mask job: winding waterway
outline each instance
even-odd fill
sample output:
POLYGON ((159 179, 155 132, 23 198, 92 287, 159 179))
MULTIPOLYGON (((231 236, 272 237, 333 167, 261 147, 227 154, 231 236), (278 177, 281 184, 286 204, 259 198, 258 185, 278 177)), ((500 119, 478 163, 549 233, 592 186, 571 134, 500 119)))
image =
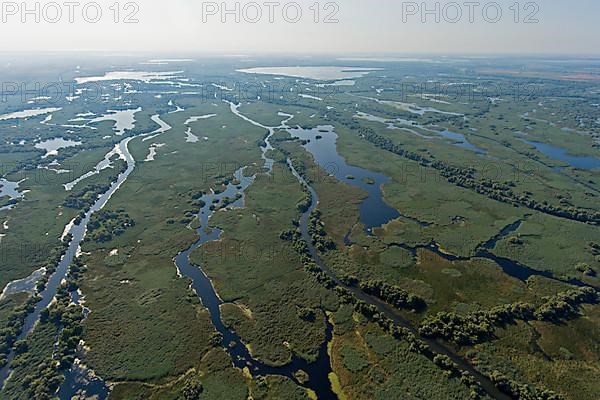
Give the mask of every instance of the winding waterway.
POLYGON ((328 377, 331 368, 326 343, 332 338, 331 327, 328 323, 327 334, 327 340, 320 350, 318 360, 314 363, 310 363, 294 355, 290 363, 280 367, 273 367, 254 359, 247 347, 236 333, 223 324, 221 317, 220 306, 224 304, 216 292, 210 280, 201 268, 191 263, 189 257, 192 252, 208 242, 219 240, 221 229, 209 227, 209 220, 214 212, 210 209, 216 200, 220 201, 226 198, 234 198, 239 197, 237 201, 232 203, 231 207, 243 207, 244 200, 243 194, 247 187, 254 182, 254 177, 245 177, 242 168, 235 173, 235 178, 239 181, 239 185, 230 183, 224 191, 218 194, 210 193, 205 195, 200 199, 205 203, 198 215, 200 226, 197 230, 200 239, 186 250, 175 257, 175 263, 180 274, 192 280, 192 288, 209 312, 213 325, 222 336, 222 344, 224 348, 228 352, 235 367, 242 369, 247 367, 253 375, 276 375, 285 376, 302 386, 306 387, 317 393, 320 399, 336 399, 331 389, 328 377), (310 379, 306 382, 300 384, 294 374, 300 370, 306 372, 310 379))
POLYGON ((462 261, 469 261, 475 258, 486 259, 491 260, 501 268, 504 273, 523 282, 534 276, 539 276, 556 281, 569 284, 580 287, 589 287, 596 288, 581 281, 575 278, 565 280, 558 277, 549 271, 537 270, 511 259, 499 256, 492 252, 498 242, 519 229, 522 224, 530 215, 526 215, 524 218, 517 221, 506 226, 496 235, 476 248, 474 256, 459 256, 442 250, 439 244, 433 241, 425 245, 410 246, 402 243, 390 243, 389 246, 398 247, 410 252, 416 258, 418 250, 423 249, 430 251, 434 253, 443 259, 451 262, 462 261))
POLYGON ((428 140, 437 139, 441 137, 448 140, 450 145, 468 150, 480 155, 486 155, 487 151, 472 144, 463 134, 451 131, 447 129, 440 129, 438 130, 426 127, 414 121, 408 120, 402 118, 388 119, 358 111, 355 116, 357 118, 373 122, 378 122, 387 125, 388 129, 395 129, 407 131, 417 136, 428 140), (416 128, 433 134, 436 136, 430 136, 424 135, 411 128, 416 128), (403 128, 399 128, 396 124, 403 126, 403 128))
MULTIPOLYGON (((69 370, 65 374, 65 380, 61 386, 57 394, 60 399, 70 399, 85 393, 86 398, 90 397, 100 400, 108 398, 110 391, 109 386, 100 378, 95 375, 93 371, 81 364, 78 358, 69 370)), ((112 155, 117 154, 127 162, 128 167, 125 172, 128 176, 132 172, 135 167, 135 161, 129 152, 128 147, 128 142, 137 137, 143 137, 142 141, 146 141, 147 138, 162 134, 172 129, 172 127, 161 119, 159 114, 151 116, 151 120, 159 125, 159 128, 149 133, 125 139, 115 146, 98 165, 106 165, 102 163, 109 163, 112 155)), ((81 295, 77 292, 72 292, 71 296, 74 303, 82 306, 85 319, 90 311, 81 304, 81 295)), ((102 170, 97 166, 93 172, 102 170)), ((86 178, 87 173, 82 178, 86 178)))
MULTIPOLYGON (((318 126, 317 128, 311 129, 296 128, 287 130, 292 136, 304 140, 304 147, 313 157, 316 163, 323 169, 339 181, 362 189, 368 192, 368 197, 360 204, 360 220, 369 234, 373 228, 381 226, 401 216, 410 220, 422 226, 429 226, 425 222, 403 215, 385 203, 383 199, 382 186, 392 180, 388 176, 361 168, 348 165, 338 152, 336 144, 337 136, 331 126, 318 126)), ((518 229, 524 221, 520 220, 503 228, 498 234, 478 247, 474 257, 488 259, 499 265, 506 274, 523 281, 533 276, 540 276, 551 279, 561 281, 550 272, 537 270, 521 264, 513 260, 498 256, 492 252, 497 242, 518 229)), ((437 243, 433 242, 427 245, 412 247, 402 244, 390 244, 410 251, 415 257, 417 249, 426 249, 449 261, 465 261, 474 258, 456 256, 442 251, 437 243)), ((571 279, 563 282, 579 286, 588 286, 579 280, 571 279)), ((349 233, 344 240, 347 245, 352 245, 349 233)))
POLYGON ((293 117, 293 115, 280 112, 279 116, 287 118, 282 121, 280 125, 276 127, 272 127, 266 126, 247 117, 239 112, 239 108, 242 104, 235 104, 232 102, 223 100, 230 105, 231 112, 240 118, 253 125, 267 130, 267 134, 264 140, 264 146, 261 147, 262 151, 262 158, 265 163, 265 167, 270 174, 273 168, 274 160, 269 158, 267 155, 269 151, 273 150, 270 140, 274 133, 276 129, 289 129, 289 126, 287 124, 293 117))
MULTIPOLYGON (((222 345, 229 354, 234 365, 239 368, 248 368, 253 375, 274 375, 285 376, 298 384, 315 392, 320 400, 336 399, 328 376, 331 371, 331 361, 327 351, 327 344, 332 338, 332 325, 327 321, 326 340, 321 347, 317 361, 312 363, 293 355, 290 363, 279 367, 271 366, 254 359, 240 337, 223 323, 219 307, 224 304, 216 292, 210 280, 201 267, 191 264, 189 257, 192 252, 208 242, 219 240, 222 230, 210 227, 209 221, 214 212, 210 206, 226 198, 237 199, 230 207, 244 207, 244 191, 254 182, 254 177, 244 177, 244 167, 234 173, 237 182, 229 183, 223 192, 205 194, 201 199, 204 203, 198 214, 200 226, 197 230, 200 239, 173 259, 180 274, 192 280, 193 289, 209 312, 213 324, 223 337, 222 345), (295 375, 300 369, 309 375, 308 381, 300 383, 295 375)), ((331 127, 320 127, 310 130, 289 128, 287 124, 294 116, 282 113, 278 115, 288 118, 277 127, 268 127, 241 114, 239 106, 229 102, 232 113, 250 123, 268 131, 261 149, 266 171, 272 172, 274 161, 267 156, 273 148, 269 140, 277 129, 287 129, 292 135, 307 141, 304 147, 310 152, 321 167, 343 182, 364 190, 369 194, 360 205, 361 221, 368 231, 399 217, 400 213, 386 204, 383 199, 382 186, 391 180, 387 176, 350 165, 337 153, 336 144, 337 136, 331 127)), ((120 142, 118 147, 127 164, 127 168, 89 210, 79 225, 71 224, 64 230, 74 236, 66 252, 41 295, 42 300, 36 304, 34 311, 28 315, 18 340, 26 338, 33 329, 41 313, 51 302, 73 259, 80 250, 80 244, 85 235, 87 224, 93 213, 102 209, 135 168, 135 162, 128 149, 128 143, 135 137, 129 137, 120 142)), ((318 205, 318 193, 294 170, 292 163, 287 163, 299 182, 307 188, 311 195, 311 206, 300 218, 301 233, 315 262, 339 285, 351 290, 357 298, 376 307, 379 311, 397 324, 410 330, 419 337, 417 329, 393 308, 380 300, 366 294, 356 287, 349 287, 340 282, 323 261, 313 245, 308 229, 310 214, 318 205)), ((472 367, 469 363, 437 341, 420 337, 434 353, 447 355, 462 369, 472 374, 492 398, 507 399, 491 382, 472 367)), ((66 381, 59 393, 60 398, 68 398, 81 389, 85 370, 77 365, 66 376, 66 381)), ((102 381, 98 380, 93 385, 85 388, 100 399, 106 398, 109 392, 102 381)), ((500 237, 518 228, 518 225, 511 225, 496 238, 482 245, 480 251, 484 254, 489 251, 500 237)), ((15 355, 11 353, 6 367, 0 370, 0 387, 10 374, 10 365, 15 355)), ((161 125, 162 132, 171 129, 161 125)), ((440 250, 431 245, 434 251, 443 254, 440 250)))
MULTIPOLYGON (((200 238, 192 246, 177 255, 174 260, 177 268, 181 275, 191 279, 193 289, 209 312, 213 325, 222 336, 222 346, 229 354, 234 366, 241 369, 248 368, 251 374, 263 376, 270 375, 285 376, 299 385, 314 391, 321 400, 332 400, 337 398, 332 389, 329 377, 331 370, 331 363, 327 350, 327 344, 332 338, 332 328, 330 323, 326 320, 326 341, 322 344, 316 362, 309 362, 293 354, 290 362, 283 366, 271 366, 253 358, 249 350, 237 333, 226 326, 222 321, 220 307, 224 303, 216 292, 211 281, 200 266, 193 265, 189 258, 191 253, 208 242, 219 240, 222 231, 209 225, 210 218, 215 212, 213 205, 226 198, 238 199, 229 206, 239 208, 244 206, 244 191, 254 182, 255 177, 244 177, 244 168, 240 168, 234 175, 236 182, 229 183, 224 191, 217 193, 212 192, 203 195, 200 200, 204 203, 198 214, 200 227, 196 230, 200 238), (300 382, 295 374, 303 370, 308 376, 308 380, 300 382)), ((268 134, 261 149, 266 169, 271 173, 274 161, 267 156, 267 152, 272 149, 269 139, 277 128, 265 126, 242 115, 238 112, 239 105, 230 103, 231 111, 235 114, 254 125, 268 130, 268 134)), ((283 128, 293 115, 279 113, 283 117, 288 117, 281 123, 283 128)))

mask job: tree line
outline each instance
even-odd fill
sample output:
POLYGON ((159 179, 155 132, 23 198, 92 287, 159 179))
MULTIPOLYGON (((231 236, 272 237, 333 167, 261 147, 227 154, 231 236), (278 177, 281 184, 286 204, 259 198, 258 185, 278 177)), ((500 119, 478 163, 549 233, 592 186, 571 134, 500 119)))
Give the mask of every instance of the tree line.
POLYGON ((419 312, 423 311, 427 306, 426 301, 421 297, 411 293, 397 286, 389 284, 380 280, 372 280, 360 281, 357 277, 350 275, 339 278, 346 285, 350 287, 356 287, 361 289, 365 293, 378 298, 399 309, 407 309, 419 312))
POLYGON ((424 320, 419 329, 419 333, 425 337, 443 339, 461 345, 473 345, 493 339, 496 328, 503 327, 509 324, 513 324, 517 321, 531 321, 535 320, 556 323, 566 319, 571 319, 579 316, 579 307, 583 304, 596 304, 598 300, 598 293, 592 288, 585 287, 570 290, 565 292, 559 293, 554 296, 544 298, 544 303, 537 307, 527 303, 517 303, 497 306, 487 311, 479 311, 463 315, 453 312, 441 312, 424 320))
POLYGON ((448 182, 464 188, 470 189, 491 199, 517 206, 521 206, 554 216, 586 223, 600 224, 600 212, 570 207, 552 205, 545 201, 539 202, 531 198, 528 194, 518 195, 511 188, 515 185, 511 182, 503 183, 494 181, 490 179, 478 179, 474 177, 475 170, 471 168, 466 169, 451 166, 440 160, 432 161, 427 159, 421 155, 407 151, 396 145, 389 139, 377 134, 370 128, 360 127, 359 135, 378 147, 417 162, 424 166, 433 168, 439 171, 448 182))
POLYGON ((63 206, 73 209, 82 210, 82 214, 87 213, 96 201, 100 195, 108 191, 112 185, 108 184, 91 184, 93 185, 88 185, 79 191, 69 194, 63 203, 63 206))

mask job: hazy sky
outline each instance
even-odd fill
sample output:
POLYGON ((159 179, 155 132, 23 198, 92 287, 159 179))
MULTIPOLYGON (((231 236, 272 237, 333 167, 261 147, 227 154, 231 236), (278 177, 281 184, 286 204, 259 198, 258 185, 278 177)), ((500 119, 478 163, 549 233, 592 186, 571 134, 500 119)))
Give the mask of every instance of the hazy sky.
POLYGON ((313 6, 317 0, 280 1, 267 4, 268 0, 203 2, 196 0, 141 0, 131 3, 119 3, 118 23, 114 21, 116 14, 110 7, 116 0, 83 1, 69 9, 62 1, 27 1, 28 15, 19 2, 1 1, 0 51, 108 50, 119 51, 203 52, 212 53, 239 54, 275 52, 298 53, 530 53, 600 54, 600 0, 543 0, 536 3, 520 2, 518 15, 511 7, 517 0, 482 1, 471 7, 465 5, 465 1, 426 1, 427 9, 434 10, 437 2, 439 13, 424 14, 420 3, 391 0, 340 0, 331 4, 326 0, 318 3, 320 11, 317 15, 313 6), (137 23, 124 23, 126 16, 137 9, 137 23), (234 13, 224 15, 222 2, 234 13), (524 23, 531 13, 538 22, 524 23), (330 19, 333 23, 323 22, 330 13, 336 13, 330 19), (497 8, 503 13, 498 22, 491 22, 498 19, 497 8), (99 21, 94 23, 99 9, 102 15, 99 21), (69 21, 71 9, 73 22, 69 21))

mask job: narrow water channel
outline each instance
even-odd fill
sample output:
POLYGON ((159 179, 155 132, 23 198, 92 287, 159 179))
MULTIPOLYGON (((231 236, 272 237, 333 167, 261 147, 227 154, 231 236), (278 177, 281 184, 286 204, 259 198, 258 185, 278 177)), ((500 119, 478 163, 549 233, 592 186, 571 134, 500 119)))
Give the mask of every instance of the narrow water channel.
MULTIPOLYGON (((275 375, 280 376, 285 376, 299 385, 315 392, 320 400, 333 400, 338 398, 332 390, 328 375, 331 371, 331 361, 327 351, 327 345, 332 338, 332 325, 326 320, 326 341, 322 344, 316 361, 311 363, 293 354, 291 362, 283 366, 273 367, 253 358, 247 347, 237 333, 225 326, 221 318, 220 306, 224 304, 216 292, 211 281, 200 266, 193 265, 189 258, 192 252, 208 242, 219 240, 222 230, 210 227, 209 221, 214 212, 210 207, 226 198, 237 200, 229 206, 240 208, 244 206, 244 191, 254 182, 255 177, 244 177, 244 167, 234 173, 236 182, 230 182, 224 191, 217 194, 213 192, 203 195, 200 199, 204 204, 198 215, 200 225, 197 231, 200 239, 186 250, 177 255, 174 260, 179 273, 191 280, 193 289, 209 312, 213 325, 222 336, 222 346, 229 354, 234 366, 241 369, 248 368, 251 374, 257 376, 275 375), (308 376, 308 380, 300 383, 295 374, 303 370, 308 376)), ((266 171, 272 171, 274 160, 267 157, 267 152, 272 149, 269 139, 277 128, 265 126, 244 116, 238 111, 239 105, 229 103, 234 114, 256 126, 266 129, 268 133, 261 148, 266 171)), ((286 127, 286 122, 292 119, 292 115, 280 113, 280 116, 288 118, 279 127, 286 127)))
POLYGON ((438 243, 434 242, 425 245, 411 246, 401 243, 390 243, 389 246, 398 247, 410 252, 416 258, 418 250, 423 249, 433 252, 441 258, 450 262, 463 261, 469 261, 475 258, 487 259, 492 261, 502 269, 504 273, 525 283, 530 277, 537 276, 580 287, 587 287, 596 288, 585 283, 579 279, 573 278, 566 280, 559 278, 549 271, 537 270, 522 264, 514 260, 496 255, 492 251, 498 242, 518 230, 528 215, 525 218, 508 225, 502 229, 499 233, 486 242, 480 245, 475 251, 474 256, 459 256, 443 251, 438 243))
POLYGON ((235 367, 242 369, 247 367, 253 375, 274 375, 285 376, 298 384, 314 391, 322 399, 336 399, 329 382, 328 375, 331 370, 329 357, 327 353, 327 343, 331 340, 332 332, 331 325, 327 323, 327 340, 321 347, 317 361, 310 363, 294 355, 291 362, 281 367, 273 367, 254 359, 247 347, 236 333, 224 325, 221 318, 220 306, 224 304, 216 292, 210 280, 200 266, 193 265, 188 258, 192 252, 208 242, 219 240, 222 230, 209 227, 209 220, 214 212, 211 208, 215 201, 220 201, 226 198, 239 198, 229 206, 241 208, 244 204, 243 192, 254 182, 254 177, 244 177, 243 168, 234 173, 237 183, 230 183, 224 191, 218 194, 210 193, 202 196, 201 200, 205 203, 198 215, 200 227, 196 230, 200 238, 192 246, 175 257, 175 263, 180 274, 192 280, 192 287, 209 312, 213 325, 223 338, 222 343, 224 349, 228 352, 235 367), (294 374, 301 370, 306 372, 310 379, 306 382, 300 383, 294 374))

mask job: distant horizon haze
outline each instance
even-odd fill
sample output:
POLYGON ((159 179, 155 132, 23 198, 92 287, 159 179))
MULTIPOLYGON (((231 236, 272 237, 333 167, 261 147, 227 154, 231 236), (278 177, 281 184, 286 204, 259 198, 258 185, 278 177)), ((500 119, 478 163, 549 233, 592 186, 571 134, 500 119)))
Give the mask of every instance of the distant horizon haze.
POLYGON ((600 2, 589 0, 570 2, 551 0, 535 2, 507 0, 475 2, 476 6, 460 1, 393 2, 388 0, 345 0, 336 2, 305 0, 273 2, 241 1, 196 2, 189 0, 121 2, 106 0, 76 2, 76 6, 66 7, 68 3, 28 0, 24 2, 2 2, 0 10, 0 34, 5 40, 0 41, 0 52, 96 51, 170 53, 257 54, 332 54, 349 56, 395 54, 431 55, 435 54, 456 55, 600 55, 600 25, 596 22, 600 11, 600 2))

